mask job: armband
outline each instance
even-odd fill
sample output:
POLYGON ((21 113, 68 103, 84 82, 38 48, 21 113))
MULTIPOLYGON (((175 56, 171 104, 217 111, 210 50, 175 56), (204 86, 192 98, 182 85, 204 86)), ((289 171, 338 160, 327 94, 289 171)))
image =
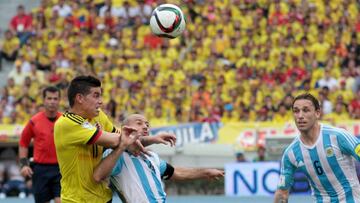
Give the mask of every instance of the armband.
POLYGON ((174 173, 174 167, 167 163, 166 165, 166 169, 163 175, 162 176, 163 179, 165 180, 169 180, 172 176, 174 173))

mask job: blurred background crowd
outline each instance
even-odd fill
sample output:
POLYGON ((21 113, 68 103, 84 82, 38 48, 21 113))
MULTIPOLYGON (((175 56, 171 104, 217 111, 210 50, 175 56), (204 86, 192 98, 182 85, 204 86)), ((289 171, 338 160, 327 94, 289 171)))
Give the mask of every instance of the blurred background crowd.
MULTIPOLYGON (((19 4, 0 41, 0 71, 4 71, 2 65, 10 63, 13 67, 6 78, 1 78, 4 85, 0 92, 0 124, 25 124, 34 114, 42 109, 41 90, 48 85, 55 85, 61 89, 61 112, 68 109, 66 89, 69 82, 75 75, 88 74, 97 76, 103 83, 103 108, 115 123, 119 123, 127 114, 137 112, 145 115, 153 126, 164 126, 190 122, 242 122, 255 121, 282 123, 292 121, 291 114, 292 101, 297 94, 310 92, 320 99, 322 108, 322 119, 331 122, 360 119, 360 0, 222 0, 183 0, 44 0, 33 10, 19 4), (172 3, 180 6, 186 17, 187 25, 185 32, 178 38, 169 40, 152 35, 148 24, 153 9, 161 3, 172 3)), ((8 171, 9 182, 2 187, 0 198, 15 185, 20 188, 20 197, 24 197, 24 191, 31 186, 31 182, 24 183, 24 179, 19 175, 16 160, 16 153, 10 150, 0 153, 0 182, 4 182, 4 171, 8 171)), ((265 148, 259 147, 254 161, 266 161, 265 148)), ((235 155, 238 162, 250 161, 242 151, 235 155)))
POLYGON ((14 65, 0 94, 0 124, 23 124, 36 112, 41 109, 41 96, 38 91, 46 85, 52 84, 62 88, 62 110, 66 110, 66 87, 72 77, 81 74, 94 74, 103 81, 104 110, 118 123, 129 112, 139 112, 145 114, 154 126, 160 126, 188 122, 206 122, 259 121, 284 122, 291 120, 290 114, 292 101, 295 95, 307 91, 319 97, 323 108, 323 119, 330 121, 353 119, 360 119, 360 23, 359 2, 355 0, 332 0, 328 1, 306 0, 225 0, 221 1, 203 0, 170 1, 180 6, 186 16, 187 24, 186 31, 181 37, 169 40, 153 36, 148 25, 153 8, 166 1, 146 0, 133 1, 121 0, 43 0, 37 9, 27 10, 24 6, 19 5, 2 40, 1 61, 13 61, 14 65))

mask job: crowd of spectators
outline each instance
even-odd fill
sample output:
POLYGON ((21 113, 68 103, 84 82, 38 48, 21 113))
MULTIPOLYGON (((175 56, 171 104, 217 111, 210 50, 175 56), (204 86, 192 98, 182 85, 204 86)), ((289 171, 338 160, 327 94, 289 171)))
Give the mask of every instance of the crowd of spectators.
POLYGON ((0 124, 22 124, 41 108, 41 98, 39 92, 44 85, 52 84, 62 88, 62 110, 66 110, 66 88, 71 78, 79 74, 94 74, 103 81, 104 110, 117 122, 129 113, 138 112, 145 114, 154 126, 167 125, 186 122, 219 121, 225 122, 238 121, 263 121, 286 122, 290 120, 291 106, 294 96, 305 91, 313 93, 320 99, 323 110, 323 119, 334 121, 360 118, 360 3, 355 0, 290 0, 286 1, 274 0, 206 0, 166 1, 180 6, 187 18, 187 27, 182 36, 171 40, 156 37, 152 35, 148 24, 153 8, 165 1, 147 0, 129 1, 125 0, 43 0, 38 8, 28 11, 20 5, 5 34, 0 55, 0 65, 2 60, 14 61, 14 67, 8 77, 6 86, 0 92, 0 124))

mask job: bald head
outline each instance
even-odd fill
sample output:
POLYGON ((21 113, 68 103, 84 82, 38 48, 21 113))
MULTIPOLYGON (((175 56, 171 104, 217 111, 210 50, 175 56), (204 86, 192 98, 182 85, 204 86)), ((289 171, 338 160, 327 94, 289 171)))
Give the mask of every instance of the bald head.
POLYGON ((128 126, 134 128, 140 133, 144 136, 150 135, 149 134, 149 123, 147 119, 143 115, 139 114, 132 114, 125 118, 122 125, 124 126, 128 126))
POLYGON ((133 124, 136 120, 147 120, 143 115, 139 114, 131 114, 125 118, 123 122, 123 125, 129 125, 133 124))

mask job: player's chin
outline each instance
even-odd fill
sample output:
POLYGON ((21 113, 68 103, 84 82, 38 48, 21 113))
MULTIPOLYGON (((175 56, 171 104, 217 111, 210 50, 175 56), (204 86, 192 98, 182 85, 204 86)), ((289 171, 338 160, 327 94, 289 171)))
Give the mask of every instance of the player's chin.
POLYGON ((91 118, 92 117, 93 118, 99 115, 99 111, 93 111, 92 114, 91 118))
POLYGON ((97 109, 94 111, 94 117, 99 115, 100 111, 101 110, 97 109))
POLYGON ((298 125, 298 130, 301 131, 305 131, 309 129, 310 128, 306 125, 298 125))

